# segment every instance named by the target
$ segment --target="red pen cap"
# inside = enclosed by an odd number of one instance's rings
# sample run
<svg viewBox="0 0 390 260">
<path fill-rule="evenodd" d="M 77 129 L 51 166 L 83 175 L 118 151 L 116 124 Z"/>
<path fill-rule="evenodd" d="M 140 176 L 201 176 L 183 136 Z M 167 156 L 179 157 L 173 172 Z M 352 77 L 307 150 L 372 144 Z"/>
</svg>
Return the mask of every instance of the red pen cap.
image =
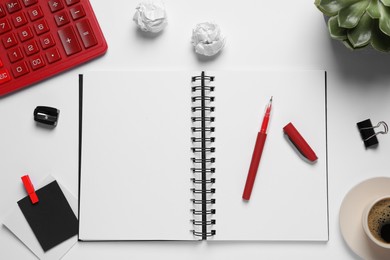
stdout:
<svg viewBox="0 0 390 260">
<path fill-rule="evenodd" d="M 284 128 L 283 127 L 284 132 L 302 155 L 312 162 L 316 161 L 318 158 L 314 151 L 312 149 L 306 141 L 290 121 Z"/>
</svg>

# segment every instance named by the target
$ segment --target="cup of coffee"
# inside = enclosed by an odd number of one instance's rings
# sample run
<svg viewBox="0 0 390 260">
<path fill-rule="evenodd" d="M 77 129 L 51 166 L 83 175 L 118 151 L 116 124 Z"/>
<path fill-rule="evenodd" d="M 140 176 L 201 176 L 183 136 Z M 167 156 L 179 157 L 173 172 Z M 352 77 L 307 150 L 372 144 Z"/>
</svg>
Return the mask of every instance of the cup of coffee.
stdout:
<svg viewBox="0 0 390 260">
<path fill-rule="evenodd" d="M 369 239 L 379 246 L 383 248 L 390 249 L 390 193 L 389 195 L 376 199 L 365 208 L 362 219 L 363 228 L 365 232 Z"/>
</svg>

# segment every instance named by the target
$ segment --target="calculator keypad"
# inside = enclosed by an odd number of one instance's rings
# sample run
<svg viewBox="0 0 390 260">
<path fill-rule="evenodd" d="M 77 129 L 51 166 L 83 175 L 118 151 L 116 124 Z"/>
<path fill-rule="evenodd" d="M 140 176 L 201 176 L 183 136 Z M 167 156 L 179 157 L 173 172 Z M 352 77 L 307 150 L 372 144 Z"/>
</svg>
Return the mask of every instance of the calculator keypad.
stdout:
<svg viewBox="0 0 390 260">
<path fill-rule="evenodd" d="M 10 14 L 14 13 L 20 10 L 21 10 L 22 7 L 19 1 L 17 0 L 7 0 L 6 2 L 5 0 L 5 5 L 7 9 Z"/>
<path fill-rule="evenodd" d="M 7 19 L 4 19 L 0 20 L 0 35 L 5 33 L 11 31 L 11 29 L 12 29 L 10 24 L 8 20 Z"/>
<path fill-rule="evenodd" d="M 6 82 L 27 78 L 26 75 L 31 75 L 45 68 L 49 69 L 53 68 L 53 75 L 74 66 L 105 53 L 107 49 L 106 43 L 94 16 L 88 0 L 0 0 L 0 95 L 4 94 L 25 86 L 14 87 Z M 60 65 L 71 59 L 70 65 Z M 83 53 L 94 52 L 90 54 L 86 54 L 87 58 L 82 58 Z M 28 80 L 24 80 L 24 84 L 28 86 Z M 42 75 L 42 79 L 51 75 Z M 54 66 L 63 68 L 56 70 Z M 5 86 L 11 90 L 3 90 Z"/>
<path fill-rule="evenodd" d="M 28 72 L 29 74 L 29 69 L 25 61 L 21 61 L 11 66 L 11 70 L 14 77 L 17 78 L 27 74 Z"/>
<path fill-rule="evenodd" d="M 1 59 L 0 60 L 0 84 L 6 83 L 7 82 L 11 80 L 10 75 L 7 69 L 3 67 L 3 63 Z"/>
<path fill-rule="evenodd" d="M 5 17 L 6 13 L 5 14 L 5 10 L 3 6 L 3 5 L 0 4 L 0 18 Z"/>
<path fill-rule="evenodd" d="M 9 34 L 4 36 L 2 39 L 3 47 L 4 45 L 5 49 L 7 49 L 14 46 L 18 44 L 17 40 L 14 34 L 12 33 Z"/>
<path fill-rule="evenodd" d="M 84 46 L 85 48 L 89 48 L 96 45 L 97 44 L 97 40 L 95 36 L 92 31 L 91 27 L 88 21 L 89 20 L 83 20 L 83 21 L 76 23 L 76 27 L 81 38 Z"/>
<path fill-rule="evenodd" d="M 62 1 L 58 0 L 49 0 L 48 2 L 51 12 L 53 12 L 53 13 L 63 9 L 64 8 L 64 4 L 63 6 Z"/>
<path fill-rule="evenodd" d="M 38 3 L 38 0 L 23 0 L 23 2 L 26 8 L 27 7 L 28 7 L 37 3 Z"/>
<path fill-rule="evenodd" d="M 31 21 L 35 21 L 43 17 L 44 15 L 42 10 L 40 6 L 37 6 L 27 10 L 27 12 Z"/>
</svg>

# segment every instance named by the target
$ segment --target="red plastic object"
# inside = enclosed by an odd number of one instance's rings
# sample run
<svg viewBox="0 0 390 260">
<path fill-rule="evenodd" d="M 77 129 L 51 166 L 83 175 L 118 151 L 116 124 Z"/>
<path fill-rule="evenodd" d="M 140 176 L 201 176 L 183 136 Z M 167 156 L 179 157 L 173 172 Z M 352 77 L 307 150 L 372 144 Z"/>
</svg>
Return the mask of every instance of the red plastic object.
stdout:
<svg viewBox="0 0 390 260">
<path fill-rule="evenodd" d="M 91 6 L 88 0 L 0 0 L 0 61 L 4 64 L 0 68 L 0 89 L 0 97 L 7 94 L 31 85 L 100 56 L 107 52 L 107 44 Z"/>
<path fill-rule="evenodd" d="M 257 173 L 258 168 L 262 154 L 267 135 L 266 133 L 258 132 L 256 142 L 252 156 L 250 167 L 248 173 L 244 190 L 242 198 L 245 200 L 250 200 L 251 195 L 253 187 Z"/>
<path fill-rule="evenodd" d="M 290 121 L 283 129 L 291 141 L 302 155 L 312 162 L 316 161 L 318 158 L 314 151 L 312 149 L 306 141 Z"/>
<path fill-rule="evenodd" d="M 33 204 L 35 204 L 40 201 L 39 200 L 36 193 L 32 183 L 28 175 L 26 175 L 21 177 L 22 180 L 25 188 L 29 196 L 32 203 Z"/>
<path fill-rule="evenodd" d="M 6 69 L 0 68 L 0 84 L 5 83 L 11 80 L 11 78 L 8 70 Z"/>
</svg>

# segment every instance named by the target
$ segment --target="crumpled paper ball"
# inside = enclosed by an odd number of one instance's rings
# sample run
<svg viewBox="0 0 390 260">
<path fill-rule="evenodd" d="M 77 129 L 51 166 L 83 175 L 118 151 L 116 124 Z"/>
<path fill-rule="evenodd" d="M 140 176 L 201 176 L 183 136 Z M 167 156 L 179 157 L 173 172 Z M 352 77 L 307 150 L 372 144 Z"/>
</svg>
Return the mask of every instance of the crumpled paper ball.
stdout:
<svg viewBox="0 0 390 260">
<path fill-rule="evenodd" d="M 192 33 L 192 43 L 195 48 L 195 52 L 207 56 L 212 56 L 218 53 L 224 46 L 226 41 L 225 37 L 221 34 L 221 30 L 217 24 L 209 22 L 204 22 L 206 23 L 201 23 L 197 24 Z"/>
<path fill-rule="evenodd" d="M 167 17 L 165 7 L 162 1 L 158 0 L 147 0 L 137 4 L 136 11 L 133 17 L 134 21 L 141 30 L 147 32 L 158 33 L 166 27 L 167 23 Z"/>
</svg>

